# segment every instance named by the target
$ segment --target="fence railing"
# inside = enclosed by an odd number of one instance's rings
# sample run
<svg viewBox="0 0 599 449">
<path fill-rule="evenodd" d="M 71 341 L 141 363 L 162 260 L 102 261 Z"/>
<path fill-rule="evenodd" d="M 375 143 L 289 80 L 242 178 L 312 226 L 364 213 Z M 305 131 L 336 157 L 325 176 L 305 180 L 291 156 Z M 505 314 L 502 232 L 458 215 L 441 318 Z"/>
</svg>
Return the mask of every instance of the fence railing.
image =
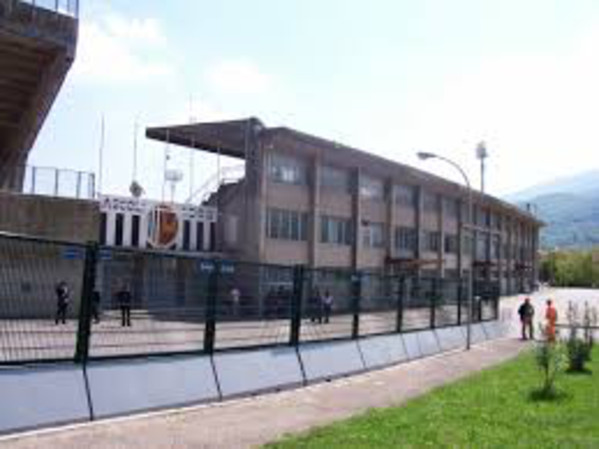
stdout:
<svg viewBox="0 0 599 449">
<path fill-rule="evenodd" d="M 73 170 L 50 167 L 28 166 L 22 166 L 13 171 L 5 177 L 4 189 L 19 193 L 40 195 L 58 197 L 84 199 L 94 199 L 96 194 L 95 189 L 95 174 L 90 172 Z"/>
<path fill-rule="evenodd" d="M 78 32 L 79 0 L 0 0 L 0 18 L 10 27 L 35 38 L 47 40 L 68 48 L 74 51 Z"/>
<path fill-rule="evenodd" d="M 281 345 L 300 345 L 307 342 L 355 338 L 465 324 L 472 314 L 472 322 L 496 319 L 498 312 L 498 290 L 493 285 L 479 284 L 473 314 L 468 313 L 466 284 L 462 280 L 395 276 L 373 273 L 239 262 L 98 246 L 94 244 L 82 245 L 0 234 L 0 364 L 16 364 L 65 360 L 84 362 L 90 359 L 190 353 L 211 353 L 224 350 Z"/>
<path fill-rule="evenodd" d="M 34 7 L 45 9 L 62 15 L 66 15 L 77 18 L 79 14 L 79 0 L 3 0 L 7 3 L 22 3 L 30 5 Z"/>
</svg>

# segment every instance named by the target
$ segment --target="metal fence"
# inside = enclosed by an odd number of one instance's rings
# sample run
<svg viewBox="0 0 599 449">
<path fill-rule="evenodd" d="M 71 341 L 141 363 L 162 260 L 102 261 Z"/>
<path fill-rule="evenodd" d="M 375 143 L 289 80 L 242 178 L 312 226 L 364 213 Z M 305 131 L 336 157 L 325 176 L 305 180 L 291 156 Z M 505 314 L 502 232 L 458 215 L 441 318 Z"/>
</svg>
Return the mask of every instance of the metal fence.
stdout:
<svg viewBox="0 0 599 449">
<path fill-rule="evenodd" d="M 40 8 L 60 14 L 77 18 L 79 14 L 79 0 L 3 0 L 7 4 L 11 3 L 15 4 L 22 3 L 30 5 L 34 7 Z"/>
<path fill-rule="evenodd" d="M 68 198 L 87 199 L 95 199 L 95 175 L 89 172 L 50 167 L 28 166 L 19 167 L 9 173 L 4 173 L 0 172 L 0 178 L 6 179 L 6 189 L 20 193 L 29 194 Z"/>
<path fill-rule="evenodd" d="M 468 321 L 466 284 L 460 280 L 381 275 L 377 273 L 260 264 L 203 258 L 196 256 L 75 244 L 0 234 L 0 364 L 73 360 L 81 362 L 91 359 L 189 353 L 210 353 L 232 349 L 281 345 L 299 345 L 306 342 L 357 338 L 374 335 L 459 325 Z M 499 289 L 492 283 L 482 282 L 474 285 L 476 298 L 472 321 L 497 319 Z"/>
</svg>

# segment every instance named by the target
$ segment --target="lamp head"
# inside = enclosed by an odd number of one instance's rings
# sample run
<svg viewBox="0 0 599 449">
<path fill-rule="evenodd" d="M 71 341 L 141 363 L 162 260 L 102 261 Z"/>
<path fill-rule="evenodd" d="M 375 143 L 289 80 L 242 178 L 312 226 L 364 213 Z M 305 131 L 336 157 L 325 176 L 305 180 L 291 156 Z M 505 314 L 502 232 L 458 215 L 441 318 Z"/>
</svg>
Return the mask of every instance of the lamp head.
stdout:
<svg viewBox="0 0 599 449">
<path fill-rule="evenodd" d="M 428 152 L 418 152 L 417 155 L 420 160 L 425 160 L 437 157 L 435 154 Z"/>
</svg>

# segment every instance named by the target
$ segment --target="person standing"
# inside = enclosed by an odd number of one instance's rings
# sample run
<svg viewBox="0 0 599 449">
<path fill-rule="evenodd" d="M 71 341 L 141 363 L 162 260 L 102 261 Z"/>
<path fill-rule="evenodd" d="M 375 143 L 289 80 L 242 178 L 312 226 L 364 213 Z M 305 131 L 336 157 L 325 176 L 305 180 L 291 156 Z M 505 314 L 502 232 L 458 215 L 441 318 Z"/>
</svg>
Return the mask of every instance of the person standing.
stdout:
<svg viewBox="0 0 599 449">
<path fill-rule="evenodd" d="M 241 294 L 240 290 L 236 287 L 234 287 L 230 292 L 231 301 L 232 307 L 232 313 L 234 317 L 238 317 L 239 313 L 240 300 Z"/>
<path fill-rule="evenodd" d="M 94 290 L 92 297 L 91 309 L 93 320 L 94 318 L 94 323 L 96 324 L 100 323 L 100 306 L 101 298 L 100 293 L 98 290 Z"/>
<path fill-rule="evenodd" d="M 320 291 L 317 286 L 312 290 L 312 294 L 309 299 L 309 303 L 310 319 L 311 322 L 315 322 L 322 323 L 322 310 L 323 302 L 321 296 Z"/>
<path fill-rule="evenodd" d="M 558 316 L 556 308 L 553 305 L 552 300 L 547 300 L 546 303 L 547 307 L 545 317 L 547 322 L 546 327 L 546 337 L 548 341 L 552 343 L 556 341 L 556 327 Z"/>
<path fill-rule="evenodd" d="M 326 290 L 323 298 L 324 316 L 324 321 L 325 323 L 329 323 L 331 313 L 334 300 L 334 299 L 331 293 L 327 290 Z"/>
<path fill-rule="evenodd" d="M 131 327 L 131 308 L 132 296 L 130 292 L 126 283 L 123 283 L 122 287 L 116 294 L 121 313 L 121 327 Z"/>
<path fill-rule="evenodd" d="M 58 325 L 60 321 L 62 324 L 66 324 L 66 317 L 68 309 L 69 301 L 69 291 L 68 284 L 63 280 L 56 285 L 55 290 L 56 295 L 57 299 L 57 305 L 55 319 L 55 324 Z"/>
<path fill-rule="evenodd" d="M 520 317 L 522 338 L 524 340 L 530 339 L 534 339 L 533 319 L 535 311 L 533 306 L 530 301 L 530 297 L 529 299 L 528 296 L 518 309 L 518 313 Z M 527 338 L 527 330 L 529 336 Z"/>
</svg>

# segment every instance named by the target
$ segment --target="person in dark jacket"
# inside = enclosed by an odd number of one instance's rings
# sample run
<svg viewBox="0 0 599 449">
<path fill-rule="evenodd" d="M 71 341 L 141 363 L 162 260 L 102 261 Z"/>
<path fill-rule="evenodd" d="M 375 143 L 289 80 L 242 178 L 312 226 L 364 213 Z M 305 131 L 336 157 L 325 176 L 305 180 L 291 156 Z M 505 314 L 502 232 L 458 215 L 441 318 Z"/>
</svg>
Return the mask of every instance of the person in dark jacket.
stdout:
<svg viewBox="0 0 599 449">
<path fill-rule="evenodd" d="M 518 309 L 518 313 L 520 317 L 521 325 L 522 339 L 525 340 L 529 339 L 534 339 L 534 331 L 533 320 L 535 311 L 533 306 L 530 301 L 530 297 L 529 299 L 528 296 Z M 527 339 L 527 329 L 529 337 Z"/>
<path fill-rule="evenodd" d="M 91 310 L 93 319 L 96 324 L 100 323 L 100 306 L 101 298 L 100 293 L 98 290 L 94 290 L 92 297 Z"/>
<path fill-rule="evenodd" d="M 68 309 L 70 292 L 67 283 L 63 280 L 56 285 L 55 290 L 56 295 L 57 299 L 57 305 L 55 319 L 55 324 L 58 325 L 60 321 L 62 324 L 66 324 L 66 317 Z"/>
<path fill-rule="evenodd" d="M 131 310 L 132 296 L 126 283 L 123 283 L 121 289 L 116 293 L 117 301 L 119 305 L 121 313 L 121 323 L 122 327 L 131 327 Z"/>
</svg>

